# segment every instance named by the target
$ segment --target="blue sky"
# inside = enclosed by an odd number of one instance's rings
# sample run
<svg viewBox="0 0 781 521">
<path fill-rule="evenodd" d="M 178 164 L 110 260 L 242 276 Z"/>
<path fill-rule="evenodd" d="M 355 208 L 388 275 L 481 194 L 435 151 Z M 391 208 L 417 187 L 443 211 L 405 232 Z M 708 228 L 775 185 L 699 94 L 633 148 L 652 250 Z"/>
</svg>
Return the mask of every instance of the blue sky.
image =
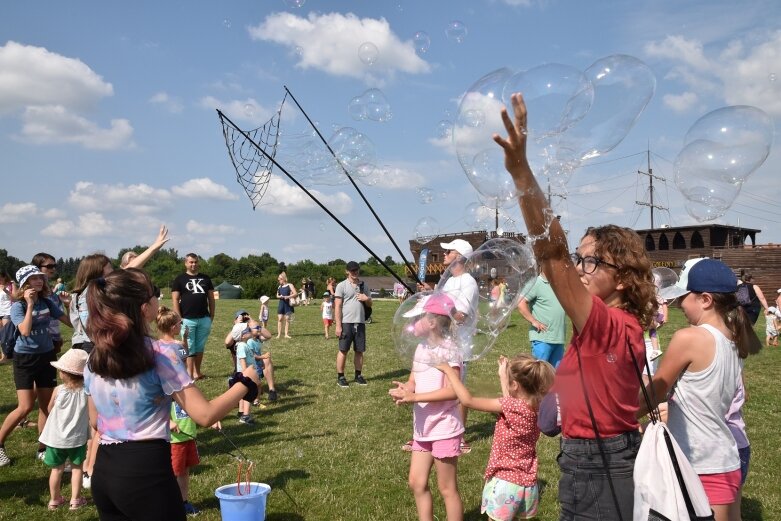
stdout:
<svg viewBox="0 0 781 521">
<path fill-rule="evenodd" d="M 781 112 L 781 5 L 776 1 L 676 1 L 630 2 L 499 0 L 410 1 L 328 1 L 261 0 L 228 2 L 170 1 L 8 2 L 0 17 L 0 179 L 0 247 L 25 260 L 41 249 L 65 257 L 102 251 L 115 256 L 120 247 L 151 243 L 161 222 L 171 227 L 171 247 L 208 256 L 221 252 L 237 257 L 265 251 L 286 262 L 340 258 L 366 259 L 369 255 L 278 171 L 256 212 L 235 180 L 214 108 L 219 108 L 245 129 L 263 123 L 274 111 L 288 86 L 327 138 L 339 127 L 353 127 L 374 142 L 377 170 L 363 191 L 404 251 L 420 219 L 427 218 L 442 234 L 468 230 L 467 206 L 479 200 L 449 145 L 437 136 L 438 122 L 456 118 L 459 97 L 476 79 L 501 66 L 523 71 L 549 61 L 584 69 L 603 56 L 619 53 L 635 56 L 649 65 L 657 78 L 656 94 L 627 138 L 613 151 L 576 171 L 566 187 L 566 199 L 553 197 L 555 209 L 575 240 L 588 225 L 612 222 L 628 226 L 649 227 L 649 211 L 634 201 L 648 199 L 646 178 L 635 173 L 646 168 L 646 147 L 650 145 L 653 172 L 668 181 L 656 181 L 655 202 L 670 209 L 656 212 L 655 224 L 692 224 L 673 182 L 672 165 L 689 127 L 702 115 L 725 105 L 751 104 L 769 113 L 777 126 Z M 765 164 L 752 175 L 721 222 L 762 229 L 759 242 L 781 242 L 781 159 L 775 146 Z M 378 254 L 400 258 L 350 185 L 310 185 L 325 204 Z M 382 122 L 353 120 L 347 111 L 351 98 L 378 87 L 390 103 L 392 119 Z M 289 102 L 282 113 L 283 143 L 293 143 L 306 124 Z M 508 231 L 524 231 L 517 208 L 510 207 L 500 227 Z M 430 47 L 425 54 L 415 54 L 412 36 L 420 30 L 430 35 Z M 378 53 L 374 64 L 361 62 L 358 49 L 365 42 L 375 43 Z M 449 39 L 445 31 L 454 20 L 467 28 L 461 43 Z M 321 148 L 300 152 L 294 164 L 323 153 Z"/>
</svg>

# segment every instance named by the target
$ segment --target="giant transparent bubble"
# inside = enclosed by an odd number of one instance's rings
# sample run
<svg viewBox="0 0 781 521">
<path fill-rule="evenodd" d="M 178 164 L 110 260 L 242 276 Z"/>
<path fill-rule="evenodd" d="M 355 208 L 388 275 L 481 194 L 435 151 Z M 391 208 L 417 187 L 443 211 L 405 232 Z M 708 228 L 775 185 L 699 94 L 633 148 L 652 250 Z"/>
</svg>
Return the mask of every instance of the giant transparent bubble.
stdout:
<svg viewBox="0 0 781 521">
<path fill-rule="evenodd" d="M 497 247 L 478 248 L 463 261 L 452 262 L 445 271 L 435 289 L 445 292 L 455 301 L 457 309 L 465 314 L 463 318 L 457 325 L 455 337 L 465 361 L 477 360 L 486 354 L 493 346 L 498 336 L 508 325 L 510 316 L 529 281 L 536 276 L 536 268 L 531 253 L 519 254 L 517 250 L 504 247 L 504 243 L 497 243 Z M 529 249 L 524 245 L 518 244 L 512 248 Z M 519 266 L 518 259 L 526 259 L 524 266 Z"/>
<path fill-rule="evenodd" d="M 391 107 L 385 95 L 380 89 L 373 88 L 367 90 L 362 94 L 353 98 L 348 105 L 348 112 L 354 120 L 368 120 L 380 122 L 389 121 L 392 117 Z"/>
<path fill-rule="evenodd" d="M 529 112 L 528 125 L 528 134 L 530 139 L 538 140 L 560 134 L 584 117 L 591 107 L 594 99 L 593 85 L 581 71 L 571 66 L 553 63 L 541 65 L 528 70 L 516 73 L 507 80 L 503 88 L 502 97 L 505 106 L 511 107 L 510 96 L 514 93 L 522 93 Z"/>
<path fill-rule="evenodd" d="M 679 279 L 678 275 L 671 269 L 667 267 L 656 267 L 652 269 L 652 273 L 655 285 L 659 291 L 675 285 Z"/>
<path fill-rule="evenodd" d="M 585 71 L 585 75 L 594 87 L 594 101 L 585 116 L 565 133 L 558 142 L 558 157 L 576 161 L 591 159 L 603 155 L 617 146 L 629 132 L 655 93 L 656 79 L 650 68 L 641 60 L 629 55 L 616 54 L 604 57 L 596 61 Z"/>
<path fill-rule="evenodd" d="M 443 316 L 439 317 L 434 313 L 428 313 L 425 309 L 428 302 L 432 299 L 441 299 L 443 292 L 435 290 L 416 293 L 407 298 L 397 309 L 393 319 L 392 335 L 396 352 L 406 366 L 414 372 L 422 371 L 440 364 L 459 364 L 463 362 L 463 352 L 455 339 L 456 327 L 453 318 Z M 453 300 L 447 297 L 450 302 Z"/>
<path fill-rule="evenodd" d="M 350 127 L 341 127 L 332 135 L 328 142 L 334 152 L 341 162 L 349 169 L 353 169 L 363 164 L 374 163 L 376 152 L 373 142 L 365 135 Z"/>
<path fill-rule="evenodd" d="M 430 242 L 438 236 L 440 231 L 440 227 L 438 222 L 435 218 L 428 216 L 418 219 L 413 232 L 414 240 L 422 245 Z"/>
<path fill-rule="evenodd" d="M 510 69 L 502 68 L 485 75 L 469 88 L 461 100 L 453 130 L 453 140 L 459 161 L 468 179 L 478 192 L 484 196 L 503 200 L 512 199 L 516 194 L 514 184 L 504 168 L 504 155 L 502 149 L 492 140 L 493 133 L 504 135 L 505 131 L 500 114 L 503 105 L 501 96 L 504 85 L 512 74 Z"/>
<path fill-rule="evenodd" d="M 494 228 L 495 218 L 495 209 L 486 206 L 478 202 L 473 202 L 466 206 L 464 213 L 464 220 L 469 229 L 474 230 L 487 231 Z"/>
</svg>

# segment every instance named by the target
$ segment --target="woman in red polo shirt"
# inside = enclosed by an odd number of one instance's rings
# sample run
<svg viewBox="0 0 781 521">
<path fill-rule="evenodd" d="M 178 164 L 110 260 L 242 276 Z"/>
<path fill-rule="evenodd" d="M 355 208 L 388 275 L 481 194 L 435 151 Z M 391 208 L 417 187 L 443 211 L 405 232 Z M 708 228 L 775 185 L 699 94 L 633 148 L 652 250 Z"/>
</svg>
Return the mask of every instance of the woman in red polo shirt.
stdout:
<svg viewBox="0 0 781 521">
<path fill-rule="evenodd" d="M 526 155 L 526 106 L 520 94 L 514 94 L 511 99 L 514 115 L 512 119 L 504 108 L 502 116 L 508 135 L 505 139 L 495 134 L 494 139 L 505 150 L 505 163 L 519 194 L 519 203 L 530 236 L 539 237 L 533 245 L 537 259 L 557 298 L 574 326 L 573 338 L 558 368 L 553 390 L 559 394 L 562 426 L 561 451 L 558 458 L 561 474 L 559 485 L 560 519 L 631 520 L 633 505 L 633 467 L 640 441 L 636 416 L 640 383 L 634 368 L 632 353 L 639 363 L 644 359 L 643 329 L 648 328 L 656 312 L 655 288 L 649 260 L 639 236 L 630 229 L 609 225 L 587 230 L 574 254 L 569 254 L 566 235 L 558 221 L 547 218 L 552 212 L 529 166 Z M 595 431 L 595 425 L 602 440 L 600 448 Z"/>
</svg>

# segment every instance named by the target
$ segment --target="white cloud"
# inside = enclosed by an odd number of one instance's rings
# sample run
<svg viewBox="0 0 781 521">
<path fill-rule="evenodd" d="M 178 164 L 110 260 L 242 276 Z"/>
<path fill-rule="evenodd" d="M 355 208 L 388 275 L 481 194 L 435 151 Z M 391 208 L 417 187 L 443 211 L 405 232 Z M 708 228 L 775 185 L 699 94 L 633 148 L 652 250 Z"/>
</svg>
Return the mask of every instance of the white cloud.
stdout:
<svg viewBox="0 0 781 521">
<path fill-rule="evenodd" d="M 297 186 L 287 183 L 278 177 L 272 177 L 260 208 L 265 213 L 276 215 L 302 215 L 319 216 L 323 214 L 323 210 L 318 206 Z M 352 210 L 352 199 L 342 191 L 332 194 L 325 194 L 317 190 L 309 189 L 310 193 L 329 209 L 333 213 L 337 215 L 346 215 Z"/>
<path fill-rule="evenodd" d="M 401 41 L 392 31 L 386 19 L 359 18 L 351 13 L 343 14 L 339 13 L 319 14 L 311 12 L 306 19 L 287 12 L 270 14 L 262 23 L 248 29 L 250 37 L 254 40 L 271 41 L 285 46 L 298 54 L 297 67 L 304 69 L 316 69 L 335 76 L 343 76 L 361 79 L 368 83 L 379 85 L 385 80 L 394 77 L 397 72 L 416 74 L 430 72 L 430 65 L 417 55 L 412 41 Z M 376 61 L 370 65 L 363 62 L 359 56 L 359 48 L 366 42 L 374 44 L 378 50 Z"/>
<path fill-rule="evenodd" d="M 183 108 L 183 104 L 179 98 L 171 96 L 167 93 L 162 91 L 155 94 L 150 98 L 149 102 L 161 106 L 169 112 L 176 114 L 182 112 Z"/>
<path fill-rule="evenodd" d="M 242 100 L 232 100 L 224 101 L 211 96 L 206 96 L 199 101 L 199 105 L 203 108 L 212 110 L 219 109 L 234 122 L 238 121 L 242 121 L 258 125 L 265 123 L 276 112 L 276 108 L 270 108 L 262 105 L 253 98 L 249 98 Z"/>
<path fill-rule="evenodd" d="M 201 223 L 191 219 L 186 222 L 186 229 L 188 233 L 200 235 L 214 235 L 218 236 L 231 235 L 242 233 L 242 231 L 234 226 L 209 223 Z"/>
<path fill-rule="evenodd" d="M 52 208 L 42 213 L 42 216 L 47 219 L 62 219 L 67 216 L 66 212 L 58 208 Z"/>
<path fill-rule="evenodd" d="M 89 212 L 78 217 L 78 223 L 71 220 L 59 220 L 47 226 L 41 230 L 40 234 L 47 237 L 62 238 L 71 238 L 75 239 L 87 237 L 91 237 L 110 236 L 116 233 L 113 223 L 98 212 Z"/>
<path fill-rule="evenodd" d="M 605 213 L 612 214 L 624 214 L 625 210 L 624 209 L 620 207 L 611 206 L 604 209 Z"/>
<path fill-rule="evenodd" d="M 27 221 L 27 218 L 35 215 L 37 211 L 36 203 L 28 202 L 26 203 L 6 203 L 0 206 L 0 224 L 22 223 Z"/>
<path fill-rule="evenodd" d="M 19 138 L 24 141 L 39 144 L 77 144 L 89 149 L 109 150 L 132 147 L 136 145 L 132 142 L 133 129 L 128 120 L 124 119 L 112 119 L 110 128 L 101 128 L 96 124 L 60 105 L 47 105 L 45 106 L 28 106 L 22 116 L 23 126 Z"/>
<path fill-rule="evenodd" d="M 679 95 L 669 94 L 663 96 L 664 104 L 677 112 L 684 112 L 688 110 L 698 102 L 699 98 L 696 93 L 688 91 Z"/>
<path fill-rule="evenodd" d="M 727 43 L 720 52 L 714 51 L 711 58 L 700 41 L 679 36 L 666 36 L 662 41 L 646 43 L 645 51 L 649 56 L 666 60 L 675 64 L 666 77 L 680 81 L 687 88 L 687 92 L 715 92 L 728 105 L 746 104 L 755 106 L 774 115 L 781 115 L 781 83 L 772 74 L 780 74 L 778 65 L 781 61 L 781 29 L 767 35 L 751 35 L 749 40 L 734 39 Z M 664 101 L 674 110 L 692 100 L 684 98 L 685 93 Z"/>
<path fill-rule="evenodd" d="M 178 186 L 172 187 L 171 191 L 174 195 L 185 198 L 195 198 L 219 200 L 235 200 L 240 197 L 230 192 L 228 188 L 215 182 L 208 178 L 191 179 Z"/>
<path fill-rule="evenodd" d="M 386 166 L 376 170 L 369 177 L 366 184 L 370 184 L 378 188 L 394 190 L 416 188 L 422 186 L 425 180 L 424 176 L 416 172 L 405 167 L 391 166 Z"/>
<path fill-rule="evenodd" d="M 51 52 L 42 47 L 31 46 L 9 41 L 0 50 L 0 112 L 14 111 L 31 105 L 61 105 L 73 108 L 88 108 L 94 105 L 100 98 L 113 95 L 113 87 L 78 59 L 70 58 Z"/>
<path fill-rule="evenodd" d="M 122 211 L 137 215 L 154 213 L 168 207 L 172 198 L 170 192 L 164 189 L 155 188 L 143 183 L 132 185 L 125 185 L 121 183 L 115 185 L 97 184 L 90 182 L 78 182 L 69 195 L 69 203 L 80 210 L 89 209 L 105 211 Z"/>
</svg>

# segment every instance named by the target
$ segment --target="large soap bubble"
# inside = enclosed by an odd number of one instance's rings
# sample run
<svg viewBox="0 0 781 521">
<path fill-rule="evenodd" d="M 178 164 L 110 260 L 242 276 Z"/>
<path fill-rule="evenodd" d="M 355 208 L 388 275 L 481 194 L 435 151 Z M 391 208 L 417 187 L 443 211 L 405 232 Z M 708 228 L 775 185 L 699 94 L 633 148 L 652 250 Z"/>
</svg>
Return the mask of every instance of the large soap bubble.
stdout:
<svg viewBox="0 0 781 521">
<path fill-rule="evenodd" d="M 530 253 L 520 255 L 503 247 L 504 243 L 496 243 L 497 247 L 478 248 L 463 261 L 459 260 L 450 264 L 437 284 L 436 289 L 447 293 L 454 301 L 458 310 L 464 313 L 464 318 L 457 324 L 455 337 L 465 361 L 477 360 L 486 354 L 494 344 L 498 336 L 507 326 L 511 315 L 529 282 L 537 274 L 533 262 L 522 267 L 518 265 L 518 258 L 533 259 Z M 495 290 L 498 283 L 503 283 L 502 289 Z M 517 248 L 523 249 L 527 247 L 518 243 Z"/>
<path fill-rule="evenodd" d="M 572 152 L 573 159 L 577 161 L 591 159 L 602 155 L 616 147 L 630 131 L 654 94 L 657 80 L 650 68 L 642 61 L 632 56 L 618 54 L 604 57 L 596 61 L 585 71 L 585 75 L 594 87 L 594 101 L 584 118 L 567 131 L 560 139 L 558 146 Z"/>
<path fill-rule="evenodd" d="M 440 229 L 438 221 L 432 217 L 428 216 L 420 219 L 416 224 L 413 234 L 415 240 L 421 244 L 425 244 L 430 242 L 438 236 Z"/>
<path fill-rule="evenodd" d="M 414 294 L 406 299 L 398 308 L 393 318 L 392 334 L 397 354 L 413 372 L 423 371 L 440 364 L 460 364 L 463 360 L 462 352 L 455 338 L 456 327 L 452 318 L 453 299 L 441 291 L 427 291 Z"/>
<path fill-rule="evenodd" d="M 457 20 L 452 20 L 448 25 L 446 29 L 446 35 L 448 39 L 456 43 L 463 43 L 467 35 L 467 29 L 466 25 L 462 22 Z"/>
<path fill-rule="evenodd" d="M 679 279 L 678 275 L 671 269 L 667 267 L 656 267 L 652 269 L 652 273 L 655 285 L 659 291 L 675 285 Z"/>
<path fill-rule="evenodd" d="M 495 216 L 495 209 L 486 206 L 478 202 L 473 202 L 466 206 L 464 213 L 464 220 L 468 227 L 473 230 L 487 231 L 494 228 Z"/>
<path fill-rule="evenodd" d="M 417 31 L 413 36 L 413 42 L 415 49 L 416 54 L 421 56 L 428 52 L 431 43 L 430 36 L 424 31 Z"/>
<path fill-rule="evenodd" d="M 505 105 L 511 107 L 510 96 L 518 92 L 522 93 L 530 115 L 527 129 L 530 138 L 537 140 L 560 134 L 584 117 L 591 107 L 594 99 L 593 85 L 581 71 L 571 66 L 553 63 L 539 66 L 515 74 L 507 80 L 503 88 L 502 98 Z"/>
<path fill-rule="evenodd" d="M 328 141 L 331 148 L 339 159 L 342 164 L 350 170 L 354 169 L 364 164 L 374 164 L 376 152 L 373 142 L 365 135 L 350 127 L 340 127 L 332 136 Z"/>
<path fill-rule="evenodd" d="M 348 105 L 348 112 L 354 120 L 368 120 L 380 122 L 389 121 L 392 117 L 391 107 L 384 93 L 380 89 L 373 88 L 369 89 L 359 96 L 353 98 Z"/>
<path fill-rule="evenodd" d="M 434 190 L 430 188 L 426 187 L 421 187 L 416 190 L 420 204 L 429 204 L 433 201 L 434 197 Z"/>
<path fill-rule="evenodd" d="M 515 197 L 516 191 L 512 180 L 504 168 L 504 155 L 502 150 L 492 139 L 493 134 L 504 134 L 505 130 L 500 114 L 503 104 L 500 96 L 505 83 L 512 74 L 511 69 L 503 68 L 487 74 L 470 87 L 464 95 L 460 103 L 457 118 L 453 128 L 453 139 L 459 161 L 470 183 L 484 196 L 507 200 Z"/>
</svg>

